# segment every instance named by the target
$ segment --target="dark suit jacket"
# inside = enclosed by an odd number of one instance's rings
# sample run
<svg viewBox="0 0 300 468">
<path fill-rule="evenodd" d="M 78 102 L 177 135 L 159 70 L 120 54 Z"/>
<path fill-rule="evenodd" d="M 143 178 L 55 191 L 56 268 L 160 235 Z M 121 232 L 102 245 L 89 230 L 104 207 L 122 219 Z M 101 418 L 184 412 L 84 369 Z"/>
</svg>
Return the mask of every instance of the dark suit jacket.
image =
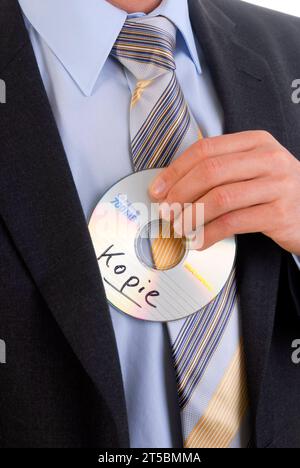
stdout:
<svg viewBox="0 0 300 468">
<path fill-rule="evenodd" d="M 29 38 L 16 0 L 0 0 L 0 76 L 7 84 L 7 103 L 0 105 L 0 336 L 7 343 L 7 363 L 0 366 L 0 447 L 125 447 L 129 445 L 127 417 L 116 343 L 96 260 L 86 223 L 66 158 L 41 80 Z M 300 107 L 291 102 L 292 81 L 300 76 L 300 20 L 255 7 L 235 0 L 190 0 L 190 12 L 194 30 L 204 50 L 225 115 L 226 133 L 252 129 L 264 129 L 270 132 L 299 159 L 300 155 Z M 262 235 L 245 235 L 238 238 L 237 275 L 245 345 L 254 447 L 300 447 L 300 367 L 292 363 L 292 341 L 300 337 L 300 275 L 290 255 Z"/>
</svg>

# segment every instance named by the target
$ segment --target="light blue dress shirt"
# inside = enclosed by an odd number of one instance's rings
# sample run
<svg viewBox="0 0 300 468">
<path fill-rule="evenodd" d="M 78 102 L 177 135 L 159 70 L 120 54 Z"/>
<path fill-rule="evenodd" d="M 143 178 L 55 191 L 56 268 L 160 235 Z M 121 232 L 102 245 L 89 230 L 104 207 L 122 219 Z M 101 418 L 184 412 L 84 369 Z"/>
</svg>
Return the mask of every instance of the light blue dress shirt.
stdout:
<svg viewBox="0 0 300 468">
<path fill-rule="evenodd" d="M 19 0 L 21 5 L 43 81 L 87 220 L 101 197 L 113 184 L 133 171 L 130 150 L 129 121 L 129 107 L 134 84 L 119 63 L 109 57 L 111 49 L 127 17 L 127 13 L 102 0 Z M 167 332 L 164 324 L 139 321 L 129 317 L 110 307 L 120 358 L 128 415 L 131 447 L 158 448 L 179 447 L 182 443 L 180 421 L 175 379 Z M 215 136 L 223 133 L 223 115 L 202 53 L 194 38 L 189 18 L 187 0 L 163 0 L 161 4 L 151 15 L 163 15 L 170 19 L 178 29 L 177 45 L 175 55 L 178 79 L 194 116 L 205 136 Z"/>
</svg>

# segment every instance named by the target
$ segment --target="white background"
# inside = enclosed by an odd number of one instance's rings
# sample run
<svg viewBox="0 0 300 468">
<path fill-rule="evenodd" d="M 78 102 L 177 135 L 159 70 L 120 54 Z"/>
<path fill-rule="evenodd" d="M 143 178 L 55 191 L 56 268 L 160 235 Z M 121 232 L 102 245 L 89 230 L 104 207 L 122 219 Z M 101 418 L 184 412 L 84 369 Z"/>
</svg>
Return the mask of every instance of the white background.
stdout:
<svg viewBox="0 0 300 468">
<path fill-rule="evenodd" d="M 250 3 L 256 4 L 265 7 L 269 8 L 300 17 L 300 1 L 298 0 L 247 0 L 249 4 Z"/>
</svg>

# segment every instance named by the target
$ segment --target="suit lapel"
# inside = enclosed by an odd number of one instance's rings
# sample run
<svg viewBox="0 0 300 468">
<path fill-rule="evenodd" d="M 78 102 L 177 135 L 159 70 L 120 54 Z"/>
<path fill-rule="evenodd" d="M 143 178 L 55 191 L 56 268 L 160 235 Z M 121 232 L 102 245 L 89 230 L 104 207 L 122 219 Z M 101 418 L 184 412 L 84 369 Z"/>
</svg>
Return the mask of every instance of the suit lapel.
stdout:
<svg viewBox="0 0 300 468">
<path fill-rule="evenodd" d="M 239 39 L 238 28 L 228 17 L 209 0 L 190 1 L 190 14 L 194 29 L 205 55 L 225 114 L 225 133 L 231 133 L 248 130 L 263 129 L 268 131 L 285 146 L 287 142 L 280 102 L 275 83 L 267 62 Z M 238 237 L 237 276 L 247 368 L 252 417 L 256 435 L 256 442 L 258 444 L 262 427 L 260 420 L 260 396 L 272 334 L 276 304 L 281 262 L 281 249 L 263 235 L 246 235 Z"/>
<path fill-rule="evenodd" d="M 6 0 L 1 2 L 1 22 L 9 26 L 10 32 L 0 24 L 0 31 L 4 30 L 13 41 L 0 56 L 0 73 L 7 85 L 7 104 L 0 107 L 0 168 L 0 212 L 16 247 L 35 283 L 72 348 L 104 400 L 119 431 L 119 442 L 121 446 L 128 446 L 128 433 L 123 388 L 115 339 L 102 285 L 97 262 L 77 193 L 41 80 L 20 12 L 14 1 Z"/>
</svg>

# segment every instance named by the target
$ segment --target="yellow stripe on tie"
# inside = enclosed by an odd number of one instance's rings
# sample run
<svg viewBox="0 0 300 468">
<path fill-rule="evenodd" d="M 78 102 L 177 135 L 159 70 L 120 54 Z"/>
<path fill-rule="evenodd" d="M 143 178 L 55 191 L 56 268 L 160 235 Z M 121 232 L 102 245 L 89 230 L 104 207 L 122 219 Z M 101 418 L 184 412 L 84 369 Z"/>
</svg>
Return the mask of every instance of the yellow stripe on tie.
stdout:
<svg viewBox="0 0 300 468">
<path fill-rule="evenodd" d="M 159 237 L 155 239 L 152 244 L 152 251 L 153 261 L 156 269 L 161 270 L 167 270 L 172 268 L 176 266 L 182 259 L 185 253 L 185 244 L 182 238 L 176 238 L 172 226 L 163 226 L 160 221 L 159 232 Z M 166 234 L 169 234 L 169 237 L 166 237 Z"/>
<path fill-rule="evenodd" d="M 151 83 L 151 80 L 141 80 L 137 82 L 136 87 L 132 96 L 131 103 L 131 108 L 133 108 L 138 102 L 141 98 L 144 91 Z"/>
<path fill-rule="evenodd" d="M 223 378 L 209 404 L 205 413 L 200 419 L 185 441 L 184 448 L 228 448 L 236 435 L 244 417 L 248 406 L 248 398 L 246 384 L 246 375 L 244 361 L 243 345 L 240 343 L 236 352 Z"/>
</svg>

